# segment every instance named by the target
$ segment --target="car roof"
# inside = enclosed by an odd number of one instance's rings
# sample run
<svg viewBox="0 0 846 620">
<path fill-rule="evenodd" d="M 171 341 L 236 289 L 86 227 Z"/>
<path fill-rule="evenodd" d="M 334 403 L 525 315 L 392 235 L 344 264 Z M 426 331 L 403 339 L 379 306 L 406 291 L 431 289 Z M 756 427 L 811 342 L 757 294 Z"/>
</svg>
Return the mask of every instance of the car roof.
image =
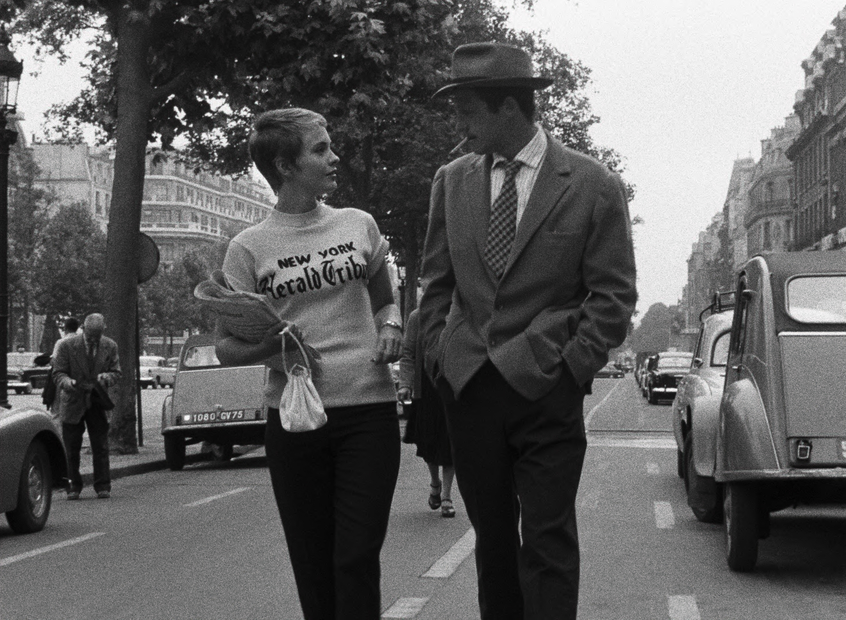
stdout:
<svg viewBox="0 0 846 620">
<path fill-rule="evenodd" d="M 820 251 L 816 252 L 793 252 L 756 255 L 746 263 L 745 270 L 757 270 L 763 273 L 762 281 L 770 281 L 776 332 L 812 330 L 817 331 L 843 331 L 843 323 L 817 324 L 797 321 L 787 313 L 786 302 L 786 293 L 787 283 L 791 278 L 802 275 L 819 275 L 846 274 L 846 252 L 832 251 Z"/>
</svg>

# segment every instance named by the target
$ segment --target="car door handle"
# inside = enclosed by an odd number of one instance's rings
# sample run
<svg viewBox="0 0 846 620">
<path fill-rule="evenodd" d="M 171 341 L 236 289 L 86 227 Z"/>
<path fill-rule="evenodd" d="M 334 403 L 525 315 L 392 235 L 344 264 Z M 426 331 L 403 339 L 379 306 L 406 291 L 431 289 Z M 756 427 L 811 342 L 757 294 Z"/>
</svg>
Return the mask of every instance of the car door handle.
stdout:
<svg viewBox="0 0 846 620">
<path fill-rule="evenodd" d="M 734 372 L 739 372 L 743 369 L 743 365 L 742 364 L 732 365 L 732 370 L 736 371 Z"/>
</svg>

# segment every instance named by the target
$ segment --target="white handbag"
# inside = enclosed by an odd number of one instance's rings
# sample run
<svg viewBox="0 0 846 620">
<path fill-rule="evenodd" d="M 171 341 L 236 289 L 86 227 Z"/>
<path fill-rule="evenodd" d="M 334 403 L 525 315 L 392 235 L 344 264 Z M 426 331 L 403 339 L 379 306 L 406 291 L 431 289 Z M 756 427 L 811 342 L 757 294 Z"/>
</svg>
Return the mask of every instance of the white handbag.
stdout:
<svg viewBox="0 0 846 620">
<path fill-rule="evenodd" d="M 287 382 L 280 400 L 279 408 L 281 424 L 284 430 L 291 432 L 303 432 L 315 430 L 326 424 L 327 418 L 321 399 L 311 379 L 312 372 L 305 349 L 298 339 L 286 327 L 283 331 L 283 365 L 287 378 Z M 289 367 L 285 347 L 285 336 L 294 340 L 302 355 L 303 364 L 295 363 Z"/>
</svg>

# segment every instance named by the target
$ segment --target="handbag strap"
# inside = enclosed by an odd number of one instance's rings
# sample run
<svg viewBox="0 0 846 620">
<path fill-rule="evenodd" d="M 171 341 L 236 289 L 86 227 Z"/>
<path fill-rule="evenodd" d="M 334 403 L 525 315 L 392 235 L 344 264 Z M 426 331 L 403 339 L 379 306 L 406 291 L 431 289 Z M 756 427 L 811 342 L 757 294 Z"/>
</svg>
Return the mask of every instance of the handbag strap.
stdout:
<svg viewBox="0 0 846 620">
<path fill-rule="evenodd" d="M 281 333 L 283 334 L 282 349 L 283 367 L 285 371 L 286 375 L 290 375 L 293 366 L 289 369 L 287 360 L 285 342 L 285 337 L 286 335 L 291 338 L 300 350 L 306 369 L 311 372 L 310 364 L 308 360 L 308 356 L 303 346 L 290 330 L 288 326 L 286 326 Z"/>
</svg>

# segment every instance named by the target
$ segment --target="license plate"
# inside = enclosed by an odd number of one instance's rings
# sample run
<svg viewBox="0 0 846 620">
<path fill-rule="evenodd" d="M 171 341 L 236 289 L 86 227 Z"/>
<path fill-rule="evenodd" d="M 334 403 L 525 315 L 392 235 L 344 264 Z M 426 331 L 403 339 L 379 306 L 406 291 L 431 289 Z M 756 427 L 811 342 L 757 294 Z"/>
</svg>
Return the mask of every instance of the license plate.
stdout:
<svg viewBox="0 0 846 620">
<path fill-rule="evenodd" d="M 196 424 L 239 421 L 255 419 L 255 411 L 242 410 L 221 411 L 194 413 L 183 415 L 183 421 L 187 424 Z"/>
</svg>

